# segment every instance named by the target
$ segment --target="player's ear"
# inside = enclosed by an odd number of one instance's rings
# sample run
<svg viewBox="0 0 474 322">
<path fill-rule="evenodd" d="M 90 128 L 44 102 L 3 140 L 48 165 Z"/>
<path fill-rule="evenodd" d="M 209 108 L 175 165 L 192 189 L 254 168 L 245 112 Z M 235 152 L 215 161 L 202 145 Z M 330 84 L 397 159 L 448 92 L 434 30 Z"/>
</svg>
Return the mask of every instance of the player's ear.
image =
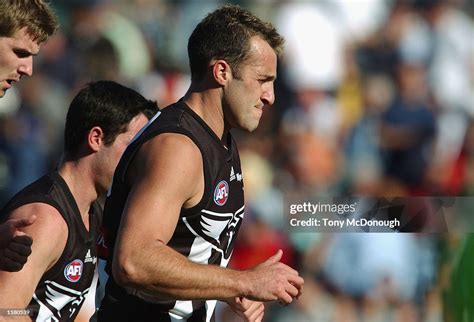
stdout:
<svg viewBox="0 0 474 322">
<path fill-rule="evenodd" d="M 98 126 L 95 126 L 89 130 L 87 138 L 87 142 L 89 147 L 92 151 L 97 152 L 104 143 L 104 133 L 102 129 Z"/>
<path fill-rule="evenodd" d="M 223 86 L 227 84 L 227 83 L 232 77 L 232 73 L 230 65 L 224 60 L 215 60 L 212 66 L 212 71 L 214 79 L 218 84 Z"/>
</svg>

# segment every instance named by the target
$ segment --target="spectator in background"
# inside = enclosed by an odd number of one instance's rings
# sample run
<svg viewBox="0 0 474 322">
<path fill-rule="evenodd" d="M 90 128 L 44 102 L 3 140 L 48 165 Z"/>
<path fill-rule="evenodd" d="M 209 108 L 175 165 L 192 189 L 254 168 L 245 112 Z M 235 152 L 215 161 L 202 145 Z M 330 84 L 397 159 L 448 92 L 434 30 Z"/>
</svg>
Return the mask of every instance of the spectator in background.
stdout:
<svg viewBox="0 0 474 322">
<path fill-rule="evenodd" d="M 442 191 L 452 196 L 457 196 L 461 195 L 466 196 L 472 196 L 474 193 L 474 118 L 470 118 L 468 128 L 467 128 L 462 147 L 451 168 L 448 168 L 448 172 L 447 179 L 443 182 L 441 191 Z"/>
<path fill-rule="evenodd" d="M 383 114 L 380 131 L 380 142 L 383 152 L 384 173 L 388 178 L 399 182 L 406 186 L 410 194 L 422 194 L 425 190 L 424 184 L 430 158 L 432 154 L 432 145 L 436 131 L 436 122 L 434 114 L 428 100 L 428 92 L 425 66 L 418 62 L 402 61 L 397 70 L 397 78 L 399 91 L 398 95 Z"/>
<path fill-rule="evenodd" d="M 381 117 L 385 110 L 393 99 L 394 91 L 394 86 L 389 78 L 383 74 L 365 75 L 362 85 L 364 108 L 364 112 L 361 119 L 356 123 L 348 137 L 348 141 L 346 147 L 346 169 L 349 183 L 348 192 L 357 195 L 376 196 L 380 194 L 383 184 L 383 180 L 382 158 L 379 143 L 379 138 L 378 134 L 381 121 Z"/>
<path fill-rule="evenodd" d="M 31 76 L 33 72 L 33 57 L 38 54 L 41 47 L 54 32 L 58 26 L 57 18 L 47 4 L 41 0 L 2 0 L 0 6 L 0 97 L 4 96 L 6 91 L 12 86 L 13 82 L 18 82 L 22 76 Z M 0 227 L 0 270 L 17 271 L 23 267 L 31 250 L 31 238 L 23 233 L 21 229 L 34 223 L 36 218 L 34 216 L 27 220 L 20 220 L 8 221 Z"/>
<path fill-rule="evenodd" d="M 295 94 L 295 100 L 288 105 L 282 119 L 281 130 L 281 148 L 288 157 L 285 164 L 296 186 L 302 187 L 304 191 L 319 193 L 327 193 L 338 180 L 337 175 L 343 162 L 340 150 L 340 136 L 344 119 L 349 113 L 343 114 L 341 107 L 333 96 L 344 77 L 345 26 L 344 14 L 340 10 L 342 6 L 317 2 L 288 1 L 278 8 L 276 21 L 288 43 L 288 48 L 284 56 L 283 65 L 285 81 Z M 359 6 L 368 10 L 365 2 Z"/>
<path fill-rule="evenodd" d="M 460 6 L 463 1 L 432 0 L 416 0 L 415 4 L 420 14 L 426 21 L 426 26 L 418 32 L 419 36 L 411 42 L 407 42 L 407 47 L 414 48 L 416 43 L 426 42 L 428 62 L 428 78 L 435 101 L 439 106 L 438 119 L 438 136 L 436 144 L 436 160 L 443 165 L 449 165 L 462 149 L 463 139 L 469 124 L 469 119 L 474 113 L 474 43 L 471 38 L 474 33 L 474 23 L 472 17 L 468 16 L 465 10 L 461 10 Z M 407 37 L 414 35 L 416 30 L 407 30 Z"/>
</svg>

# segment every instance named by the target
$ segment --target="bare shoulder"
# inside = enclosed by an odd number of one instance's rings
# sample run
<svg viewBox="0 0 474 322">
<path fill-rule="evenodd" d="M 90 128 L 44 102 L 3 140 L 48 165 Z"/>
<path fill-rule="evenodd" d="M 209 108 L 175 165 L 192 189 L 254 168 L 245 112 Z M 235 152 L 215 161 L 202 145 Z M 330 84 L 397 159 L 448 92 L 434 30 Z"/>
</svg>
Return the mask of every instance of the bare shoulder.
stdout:
<svg viewBox="0 0 474 322">
<path fill-rule="evenodd" d="M 149 141 L 145 143 L 142 150 L 146 153 L 152 156 L 163 157 L 163 156 L 172 157 L 191 157 L 199 159 L 201 156 L 200 151 L 196 144 L 193 142 L 191 138 L 183 134 L 175 133 L 164 133 L 159 135 L 158 135 Z M 163 155 L 163 152 L 167 152 L 167 153 Z"/>
<path fill-rule="evenodd" d="M 40 221 L 44 224 L 59 225 L 63 224 L 66 228 L 66 223 L 62 216 L 56 208 L 49 204 L 38 202 L 34 203 L 29 203 L 17 208 L 11 212 L 9 218 L 15 219 L 24 218 L 34 215 L 38 216 L 38 221 Z"/>
<path fill-rule="evenodd" d="M 48 204 L 42 203 L 31 203 L 22 206 L 12 211 L 9 218 L 14 219 L 18 219 L 27 218 L 36 215 L 37 219 L 32 225 L 23 228 L 22 230 L 29 235 L 36 241 L 43 240 L 41 239 L 49 240 L 48 244 L 52 245 L 57 244 L 62 242 L 66 243 L 68 232 L 68 228 L 64 219 L 56 208 Z"/>
<path fill-rule="evenodd" d="M 135 191 L 141 194 L 147 199 L 146 203 L 151 204 L 160 202 L 167 205 L 174 204 L 177 212 L 183 207 L 189 207 L 195 205 L 202 198 L 204 187 L 204 177 L 203 162 L 200 150 L 196 144 L 187 135 L 172 133 L 162 133 L 142 145 L 131 165 L 131 170 L 128 174 L 128 179 L 131 185 L 135 187 Z"/>
<path fill-rule="evenodd" d="M 174 133 L 163 133 L 155 137 L 147 142 L 141 147 L 136 159 L 135 166 L 139 169 L 146 169 L 147 172 L 161 171 L 165 169 L 169 172 L 177 174 L 194 175 L 198 175 L 202 170 L 202 158 L 201 153 L 197 145 L 186 135 Z"/>
<path fill-rule="evenodd" d="M 0 293 L 6 297 L 0 297 L 0 306 L 7 307 L 26 307 L 39 281 L 45 272 L 53 266 L 61 256 L 67 241 L 68 233 L 67 225 L 58 210 L 48 204 L 40 203 L 31 203 L 20 207 L 11 212 L 9 218 L 14 219 L 20 219 L 30 217 L 35 215 L 36 219 L 31 225 L 24 227 L 21 230 L 32 238 L 31 252 L 26 263 L 20 271 L 12 273 L 0 272 Z"/>
</svg>

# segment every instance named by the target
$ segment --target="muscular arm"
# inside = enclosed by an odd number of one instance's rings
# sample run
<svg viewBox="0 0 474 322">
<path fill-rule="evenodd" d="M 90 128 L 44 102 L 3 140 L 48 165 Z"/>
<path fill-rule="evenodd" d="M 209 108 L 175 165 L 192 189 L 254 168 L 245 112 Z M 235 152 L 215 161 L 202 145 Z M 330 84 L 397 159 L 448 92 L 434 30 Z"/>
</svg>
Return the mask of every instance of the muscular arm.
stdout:
<svg viewBox="0 0 474 322">
<path fill-rule="evenodd" d="M 177 224 L 181 208 L 194 206 L 202 197 L 204 185 L 202 157 L 198 148 L 189 138 L 178 134 L 167 134 L 157 136 L 143 146 L 131 166 L 136 175 L 125 207 L 115 249 L 113 268 L 114 278 L 125 287 L 142 291 L 153 297 L 160 298 L 167 297 L 175 299 L 213 299 L 243 296 L 263 300 L 280 300 L 288 304 L 299 293 L 303 282 L 296 271 L 278 261 L 281 254 L 251 271 L 237 271 L 210 265 L 203 265 L 191 262 L 185 257 L 166 245 L 172 236 Z"/>
<path fill-rule="evenodd" d="M 10 215 L 10 219 L 30 218 L 34 213 L 37 218 L 34 223 L 27 227 L 23 228 L 24 232 L 33 238 L 32 252 L 27 262 L 21 271 L 17 272 L 8 272 L 0 271 L 0 308 L 25 309 L 30 301 L 38 283 L 42 276 L 59 258 L 65 246 L 68 233 L 66 223 L 56 209 L 49 205 L 40 203 L 33 203 L 21 207 L 13 211 Z"/>
</svg>

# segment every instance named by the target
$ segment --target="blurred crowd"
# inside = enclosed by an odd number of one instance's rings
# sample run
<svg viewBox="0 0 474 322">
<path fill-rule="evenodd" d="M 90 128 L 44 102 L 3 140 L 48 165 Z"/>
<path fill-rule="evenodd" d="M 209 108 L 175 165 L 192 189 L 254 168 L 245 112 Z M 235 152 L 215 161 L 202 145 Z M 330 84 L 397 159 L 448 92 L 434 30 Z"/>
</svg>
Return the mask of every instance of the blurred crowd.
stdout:
<svg viewBox="0 0 474 322">
<path fill-rule="evenodd" d="M 474 188 L 474 2 L 466 0 L 330 0 L 312 1 L 232 1 L 273 22 L 286 39 L 285 53 L 279 64 L 275 105 L 265 112 L 257 132 L 250 134 L 236 132 L 242 160 L 246 194 L 247 212 L 231 264 L 234 268 L 247 268 L 264 260 L 280 248 L 284 250 L 284 261 L 302 271 L 306 277 L 304 296 L 288 307 L 268 306 L 266 321 L 416 321 L 431 322 L 444 321 L 440 294 L 446 285 L 452 251 L 463 236 L 455 234 L 353 234 L 289 233 L 285 228 L 285 199 L 303 196 L 309 200 L 321 196 L 472 196 Z M 2 204 L 21 188 L 57 165 L 60 155 L 65 114 L 72 98 L 86 82 L 102 79 L 114 80 L 134 88 L 163 107 L 181 98 L 190 82 L 186 47 L 188 35 L 203 16 L 225 2 L 213 0 L 50 0 L 62 20 L 60 30 L 45 46 L 35 63 L 35 76 L 12 88 L 0 102 L 0 200 Z M 235 321 L 231 313 L 221 307 L 219 321 Z"/>
</svg>

